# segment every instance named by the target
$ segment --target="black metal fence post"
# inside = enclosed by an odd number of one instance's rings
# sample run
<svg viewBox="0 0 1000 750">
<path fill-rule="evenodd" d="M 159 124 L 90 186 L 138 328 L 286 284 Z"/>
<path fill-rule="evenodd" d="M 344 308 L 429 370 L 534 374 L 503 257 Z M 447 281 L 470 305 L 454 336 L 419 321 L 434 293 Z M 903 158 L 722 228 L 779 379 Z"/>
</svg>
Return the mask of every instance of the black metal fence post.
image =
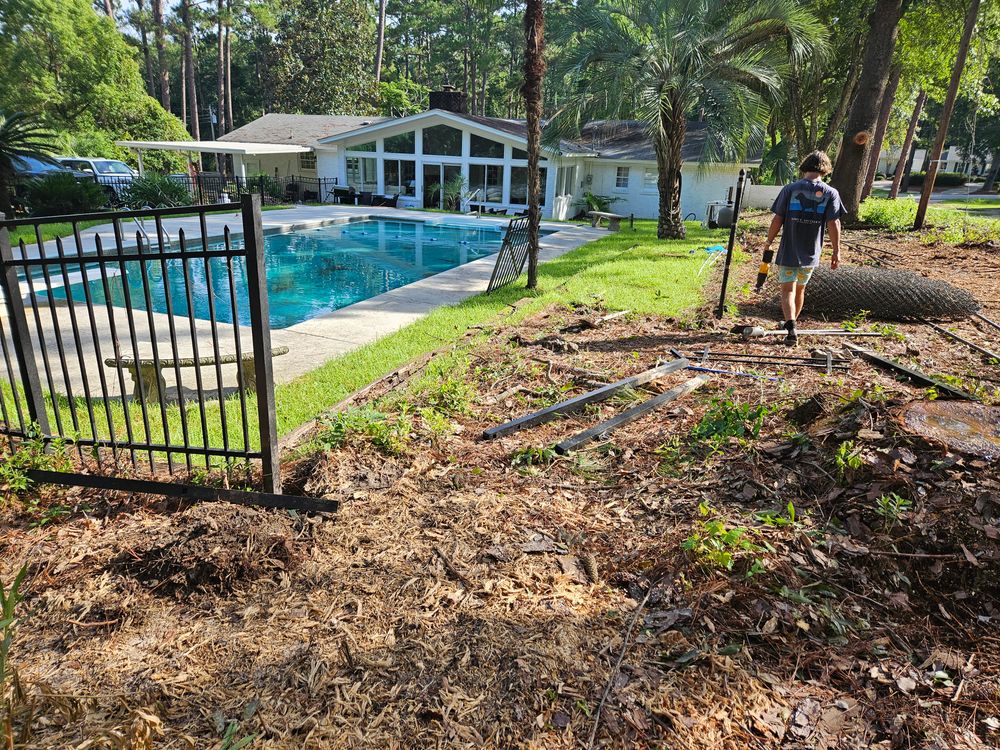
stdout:
<svg viewBox="0 0 1000 750">
<path fill-rule="evenodd" d="M 269 312 L 261 212 L 261 198 L 256 195 L 242 195 L 241 200 L 249 299 L 249 308 L 254 357 L 255 378 L 257 386 L 257 406 L 260 430 L 263 487 L 265 492 L 281 494 L 281 486 L 271 351 Z"/>
<path fill-rule="evenodd" d="M 721 319 L 724 314 L 728 282 L 736 235 L 738 221 L 741 205 L 746 173 L 746 169 L 740 169 L 735 195 L 727 250 L 722 282 L 719 305 L 716 311 L 716 317 Z"/>
<path fill-rule="evenodd" d="M 0 226 L 0 259 L 3 265 L 3 273 L 0 278 L 11 324 L 11 337 L 18 364 L 28 412 L 30 417 L 43 435 L 49 434 L 50 430 L 40 379 L 20 288 L 20 284 L 13 256 L 8 227 Z M 45 347 L 43 331 L 39 330 L 39 345 Z M 17 388 L 17 383 L 11 383 L 11 388 Z M 0 221 L 6 217 L 0 212 Z M 31 273 L 30 269 L 26 269 L 26 273 Z"/>
</svg>

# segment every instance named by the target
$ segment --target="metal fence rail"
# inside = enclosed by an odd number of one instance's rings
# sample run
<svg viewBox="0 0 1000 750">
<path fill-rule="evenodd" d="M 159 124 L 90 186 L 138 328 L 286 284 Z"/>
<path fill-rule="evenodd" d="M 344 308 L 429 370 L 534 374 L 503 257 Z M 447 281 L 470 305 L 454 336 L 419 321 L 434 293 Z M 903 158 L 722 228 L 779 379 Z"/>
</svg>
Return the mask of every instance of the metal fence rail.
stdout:
<svg viewBox="0 0 1000 750">
<path fill-rule="evenodd" d="M 519 277 L 527 260 L 530 244 L 530 222 L 528 217 L 518 217 L 510 220 L 488 287 L 487 292 L 491 292 L 512 282 Z"/>
<path fill-rule="evenodd" d="M 272 354 L 259 195 L 244 195 L 239 203 L 0 221 L 0 285 L 7 315 L 0 315 L 0 431 L 12 451 L 21 440 L 67 441 L 97 473 L 114 473 L 130 465 L 141 473 L 189 474 L 199 468 L 261 462 L 264 492 L 281 493 L 271 358 Z M 241 211 L 241 221 L 211 237 L 207 220 L 214 214 Z M 183 213 L 191 215 L 189 231 L 167 237 L 162 220 Z M 45 223 L 69 222 L 73 229 L 69 239 L 43 240 Z M 9 231 L 29 226 L 34 243 L 22 239 L 12 246 Z M 107 219 L 107 228 L 81 231 L 81 222 Z"/>
</svg>

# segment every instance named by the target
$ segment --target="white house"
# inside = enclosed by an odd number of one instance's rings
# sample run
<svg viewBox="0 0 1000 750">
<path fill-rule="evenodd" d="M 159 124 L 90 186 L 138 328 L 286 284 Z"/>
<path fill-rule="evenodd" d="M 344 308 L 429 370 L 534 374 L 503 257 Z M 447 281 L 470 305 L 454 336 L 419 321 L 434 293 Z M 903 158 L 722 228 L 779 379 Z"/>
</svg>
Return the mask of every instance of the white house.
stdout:
<svg viewBox="0 0 1000 750">
<path fill-rule="evenodd" d="M 527 207 L 527 135 L 525 122 L 465 114 L 458 91 L 432 93 L 431 110 L 400 118 L 267 114 L 211 142 L 120 142 L 136 150 L 163 148 L 179 151 L 231 154 L 237 177 L 265 174 L 277 178 L 294 177 L 383 195 L 399 195 L 398 206 L 426 208 L 441 206 L 441 185 L 461 175 L 469 189 L 472 203 L 493 210 L 520 210 Z M 658 214 L 657 169 L 653 145 L 642 124 L 628 121 L 605 121 L 588 124 L 580 138 L 542 148 L 543 215 L 561 220 L 578 214 L 584 192 L 612 197 L 614 212 L 649 219 Z M 685 143 L 681 199 L 685 217 L 703 220 L 708 202 L 726 200 L 741 167 L 752 167 L 760 162 L 700 164 L 706 136 L 705 125 L 691 122 Z M 316 191 L 318 200 L 332 200 L 333 191 L 325 188 Z"/>
</svg>

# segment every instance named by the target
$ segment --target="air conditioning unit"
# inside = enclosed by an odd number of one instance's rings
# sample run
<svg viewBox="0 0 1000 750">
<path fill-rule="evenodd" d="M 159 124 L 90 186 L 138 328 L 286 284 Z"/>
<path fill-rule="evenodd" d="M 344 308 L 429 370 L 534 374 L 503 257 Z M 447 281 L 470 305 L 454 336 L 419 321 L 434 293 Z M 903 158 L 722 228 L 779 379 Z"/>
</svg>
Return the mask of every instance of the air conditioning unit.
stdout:
<svg viewBox="0 0 1000 750">
<path fill-rule="evenodd" d="M 706 217 L 704 225 L 710 229 L 727 228 L 731 226 L 733 215 L 733 204 L 727 201 L 710 201 L 706 207 Z"/>
</svg>

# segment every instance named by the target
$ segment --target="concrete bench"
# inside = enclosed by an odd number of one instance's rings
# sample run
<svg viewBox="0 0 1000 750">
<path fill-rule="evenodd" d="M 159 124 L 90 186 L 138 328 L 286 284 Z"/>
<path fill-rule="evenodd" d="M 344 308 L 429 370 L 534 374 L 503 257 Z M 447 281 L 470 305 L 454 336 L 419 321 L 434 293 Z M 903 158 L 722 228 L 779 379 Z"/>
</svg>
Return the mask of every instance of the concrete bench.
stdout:
<svg viewBox="0 0 1000 750">
<path fill-rule="evenodd" d="M 255 355 L 251 352 L 243 354 L 239 361 L 235 354 L 223 355 L 217 359 L 212 356 L 198 358 L 164 359 L 159 360 L 140 358 L 137 363 L 133 357 L 108 358 L 104 360 L 106 366 L 116 368 L 124 368 L 129 371 L 134 385 L 133 397 L 138 400 L 144 393 L 147 402 L 158 402 L 160 393 L 166 393 L 166 386 L 162 371 L 166 369 L 193 367 L 213 367 L 217 364 L 221 365 L 238 363 L 245 388 L 250 391 L 256 391 L 256 376 L 254 366 Z M 290 349 L 286 346 L 272 347 L 271 356 L 275 357 L 287 354 Z"/>
<path fill-rule="evenodd" d="M 607 220 L 609 231 L 619 231 L 621 222 L 628 217 L 612 213 L 597 211 L 590 211 L 586 214 L 591 220 L 591 226 L 597 228 L 601 226 L 602 220 Z"/>
</svg>

